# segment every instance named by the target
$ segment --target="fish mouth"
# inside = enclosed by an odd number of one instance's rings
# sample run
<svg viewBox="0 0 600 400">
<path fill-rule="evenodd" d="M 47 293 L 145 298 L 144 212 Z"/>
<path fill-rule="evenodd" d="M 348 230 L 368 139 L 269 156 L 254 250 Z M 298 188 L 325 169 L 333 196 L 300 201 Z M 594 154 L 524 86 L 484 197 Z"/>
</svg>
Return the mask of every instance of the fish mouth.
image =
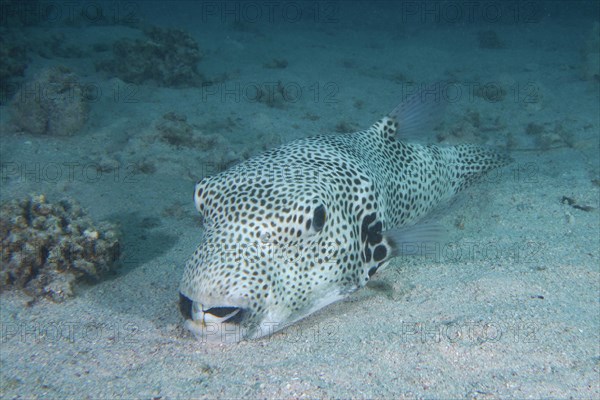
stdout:
<svg viewBox="0 0 600 400">
<path fill-rule="evenodd" d="M 219 306 L 200 310 L 199 318 L 192 318 L 196 320 L 202 319 L 205 324 L 211 322 L 222 323 L 235 324 L 239 324 L 242 320 L 243 313 L 243 309 L 239 307 L 223 306 Z"/>
<path fill-rule="evenodd" d="M 193 301 L 180 293 L 180 310 L 185 319 L 185 327 L 189 330 L 202 342 L 238 342 L 245 338 L 245 333 L 247 333 L 242 324 L 247 313 L 247 309 L 238 306 L 228 305 L 212 305 L 208 307 L 199 302 Z"/>
</svg>

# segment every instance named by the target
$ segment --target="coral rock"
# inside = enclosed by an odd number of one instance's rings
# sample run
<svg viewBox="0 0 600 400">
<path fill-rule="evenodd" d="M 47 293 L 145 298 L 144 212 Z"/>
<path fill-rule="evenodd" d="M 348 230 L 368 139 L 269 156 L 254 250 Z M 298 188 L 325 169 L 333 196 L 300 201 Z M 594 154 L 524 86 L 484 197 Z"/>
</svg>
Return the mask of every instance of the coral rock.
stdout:
<svg viewBox="0 0 600 400">
<path fill-rule="evenodd" d="M 175 29 L 163 29 L 155 27 L 144 28 L 145 39 L 122 39 L 115 42 L 113 46 L 113 59 L 96 63 L 96 69 L 105 71 L 115 75 L 124 81 L 136 84 L 148 82 L 153 82 L 159 86 L 172 87 L 199 86 L 203 81 L 203 77 L 197 70 L 197 63 L 201 60 L 202 56 L 197 43 L 188 33 Z"/>
<path fill-rule="evenodd" d="M 13 122 L 24 131 L 35 134 L 64 135 L 72 135 L 81 129 L 87 120 L 89 113 L 88 103 L 85 96 L 84 88 L 79 82 L 79 78 L 67 68 L 59 66 L 45 70 L 34 80 L 24 84 L 23 88 L 17 92 L 12 101 L 11 107 Z"/>
<path fill-rule="evenodd" d="M 66 199 L 56 203 L 48 203 L 44 195 L 28 197 L 20 201 L 15 200 L 2 204 L 0 211 L 0 233 L 1 247 L 0 290 L 10 287 L 22 288 L 34 297 L 46 296 L 56 301 L 61 301 L 73 295 L 72 284 L 80 279 L 97 280 L 117 267 L 120 252 L 119 243 L 119 234 L 116 227 L 109 223 L 102 223 L 96 226 L 75 201 Z"/>
</svg>

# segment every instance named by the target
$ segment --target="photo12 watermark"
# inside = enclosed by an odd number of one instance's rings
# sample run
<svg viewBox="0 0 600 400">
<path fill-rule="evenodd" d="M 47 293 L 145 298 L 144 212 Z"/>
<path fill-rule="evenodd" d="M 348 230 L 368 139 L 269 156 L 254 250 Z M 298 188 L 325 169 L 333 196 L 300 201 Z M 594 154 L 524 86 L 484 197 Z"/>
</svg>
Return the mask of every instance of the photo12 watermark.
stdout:
<svg viewBox="0 0 600 400">
<path fill-rule="evenodd" d="M 432 241 L 412 242 L 408 241 L 396 244 L 399 259 L 408 261 L 412 257 L 418 256 L 423 258 L 427 261 L 435 264 L 446 263 L 478 263 L 486 261 L 497 262 L 526 263 L 537 263 L 547 247 L 546 243 L 533 240 L 525 240 L 518 242 L 488 240 L 490 241 L 462 241 L 450 242 Z"/>
<path fill-rule="evenodd" d="M 68 321 L 34 322 L 0 322 L 0 343 L 5 344 L 9 344 L 16 341 L 28 344 L 51 343 L 74 343 L 78 342 L 95 343 L 103 342 L 112 344 L 121 343 L 138 343 L 139 339 L 139 328 L 136 324 L 129 322 L 82 322 Z"/>
<path fill-rule="evenodd" d="M 138 162 L 124 163 L 116 162 L 108 164 L 104 163 L 76 160 L 60 162 L 10 161 L 0 163 L 0 183 L 5 184 L 9 182 L 14 183 L 48 183 L 52 184 L 80 182 L 85 183 L 97 183 L 103 181 L 111 181 L 116 183 L 131 184 L 139 182 L 145 170 L 145 164 Z"/>
<path fill-rule="evenodd" d="M 425 103 L 434 103 L 453 104 L 461 102 L 474 103 L 477 101 L 484 101 L 488 103 L 499 103 L 505 101 L 509 101 L 520 104 L 535 103 L 540 102 L 542 97 L 539 85 L 532 81 L 522 82 L 513 82 L 509 84 L 497 81 L 457 81 L 455 82 L 433 82 L 429 83 L 407 82 L 402 83 L 397 90 L 400 102 L 406 102 L 407 100 L 418 101 Z"/>
<path fill-rule="evenodd" d="M 423 24 L 459 24 L 463 25 L 470 24 L 525 24 L 538 23 L 544 15 L 543 2 L 537 1 L 448 1 L 425 0 L 423 1 L 403 1 L 397 2 L 398 14 L 398 21 L 404 24 L 416 23 Z"/>
<path fill-rule="evenodd" d="M 223 24 L 256 24 L 270 24 L 310 22 L 327 24 L 338 23 L 340 19 L 340 9 L 341 3 L 337 1 L 251 1 L 204 1 L 200 2 L 199 20 L 204 23 L 215 22 Z"/>
<path fill-rule="evenodd" d="M 13 25 L 16 21 L 25 26 L 46 25 L 73 25 L 79 21 L 83 21 L 88 24 L 108 24 L 133 25 L 139 23 L 141 18 L 140 11 L 143 2 L 130 1 L 62 1 L 4 1 L 0 2 L 0 24 L 4 26 Z"/>
<path fill-rule="evenodd" d="M 333 81 L 323 82 L 318 81 L 312 82 L 307 82 L 285 81 L 280 80 L 278 81 L 259 81 L 237 82 L 211 83 L 203 84 L 200 89 L 200 102 L 240 103 L 264 103 L 271 106 L 279 104 L 304 102 L 321 103 L 339 103 L 339 97 L 340 87 L 338 83 Z"/>
<path fill-rule="evenodd" d="M 538 343 L 542 337 L 542 329 L 538 323 L 530 322 L 515 322 L 496 320 L 498 321 L 472 321 L 450 322 L 420 321 L 404 321 L 399 324 L 399 328 L 389 334 L 404 343 L 434 344 L 432 343 L 467 344 L 497 343 L 502 341 L 516 343 Z"/>
<path fill-rule="evenodd" d="M 248 324 L 244 325 L 234 324 L 225 324 L 206 322 L 200 324 L 192 323 L 198 328 L 194 329 L 196 337 L 201 343 L 236 343 L 242 340 L 277 341 L 283 341 L 289 343 L 298 343 L 302 342 L 311 343 L 335 343 L 341 340 L 340 327 L 338 324 L 325 322 L 321 324 L 313 324 L 306 326 L 299 324 L 294 324 L 290 325 L 275 321 L 264 321 L 257 324 Z"/>
<path fill-rule="evenodd" d="M 50 82 L 44 82 L 37 80 L 22 83 L 0 82 L 0 103 L 10 102 L 24 106 L 54 102 L 65 104 L 71 104 L 79 102 L 90 105 L 103 101 L 111 102 L 119 104 L 132 104 L 144 102 L 139 85 L 118 81 L 114 81 L 110 84 L 66 78 L 62 83 Z M 63 74 L 70 74 L 68 70 L 63 70 Z"/>
</svg>

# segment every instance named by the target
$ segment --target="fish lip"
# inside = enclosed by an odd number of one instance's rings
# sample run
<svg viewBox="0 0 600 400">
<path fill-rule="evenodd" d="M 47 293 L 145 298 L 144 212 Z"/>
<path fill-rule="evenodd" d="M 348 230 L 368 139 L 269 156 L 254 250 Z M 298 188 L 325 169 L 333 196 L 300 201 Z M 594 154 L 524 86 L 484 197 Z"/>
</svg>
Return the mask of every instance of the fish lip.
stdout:
<svg viewBox="0 0 600 400">
<path fill-rule="evenodd" d="M 219 306 L 202 310 L 204 321 L 205 323 L 212 322 L 232 324 L 238 324 L 242 322 L 244 314 L 245 309 L 240 307 L 226 306 Z"/>
<path fill-rule="evenodd" d="M 207 305 L 200 302 L 192 301 L 190 313 L 190 319 L 206 324 L 209 323 L 218 323 L 237 324 L 241 323 L 247 310 L 245 308 L 235 305 L 229 304 Z"/>
<path fill-rule="evenodd" d="M 217 319 L 224 321 L 234 316 L 234 314 L 245 314 L 245 311 L 249 311 L 249 303 L 247 299 L 230 297 L 232 298 L 221 299 L 209 296 L 191 296 L 181 291 L 179 293 L 179 308 L 181 313 L 185 319 L 191 319 L 195 320 L 200 319 L 202 315 L 206 313 L 210 314 L 209 318 Z M 240 318 L 242 315 L 238 315 Z"/>
<path fill-rule="evenodd" d="M 199 299 L 193 299 L 180 292 L 180 302 L 179 307 L 185 321 L 184 328 L 191 332 L 198 340 L 204 343 L 215 343 L 220 344 L 227 343 L 236 343 L 251 338 L 255 336 L 252 320 L 253 310 L 248 304 L 247 300 L 243 298 L 231 298 L 220 300 L 209 296 L 205 296 Z"/>
<path fill-rule="evenodd" d="M 249 331 L 242 323 L 247 315 L 248 310 L 240 307 L 236 307 L 226 306 L 203 309 L 201 304 L 195 304 L 195 311 L 192 311 L 192 318 L 185 321 L 184 326 L 189 331 L 202 343 L 221 344 L 226 344 L 237 343 L 248 338 Z"/>
</svg>

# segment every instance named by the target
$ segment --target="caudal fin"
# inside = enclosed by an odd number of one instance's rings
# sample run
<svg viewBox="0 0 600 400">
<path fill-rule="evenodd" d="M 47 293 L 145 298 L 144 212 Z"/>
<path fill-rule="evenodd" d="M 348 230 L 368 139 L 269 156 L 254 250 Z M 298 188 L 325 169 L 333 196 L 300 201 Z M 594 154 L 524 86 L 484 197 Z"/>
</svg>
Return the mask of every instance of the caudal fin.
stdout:
<svg viewBox="0 0 600 400">
<path fill-rule="evenodd" d="M 492 170 L 505 166 L 511 163 L 512 159 L 507 153 L 481 146 L 475 145 L 458 145 L 452 147 L 444 148 L 442 151 L 446 159 L 447 164 L 453 171 L 452 179 L 455 193 L 459 192 L 463 189 L 482 178 L 485 174 Z"/>
</svg>

